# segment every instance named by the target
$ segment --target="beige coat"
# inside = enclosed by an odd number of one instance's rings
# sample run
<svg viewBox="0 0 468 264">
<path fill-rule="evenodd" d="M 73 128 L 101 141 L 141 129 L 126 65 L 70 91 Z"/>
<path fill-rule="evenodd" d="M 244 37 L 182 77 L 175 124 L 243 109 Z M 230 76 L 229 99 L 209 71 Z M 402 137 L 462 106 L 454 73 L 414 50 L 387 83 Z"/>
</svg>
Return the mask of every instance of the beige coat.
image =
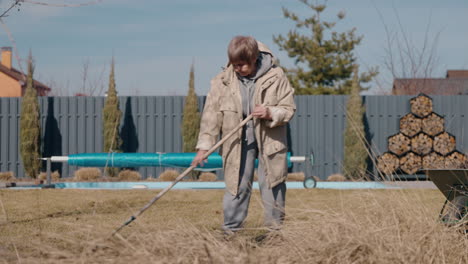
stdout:
<svg viewBox="0 0 468 264">
<path fill-rule="evenodd" d="M 259 157 L 264 163 L 266 178 L 270 189 L 285 180 L 287 176 L 287 162 L 286 158 L 287 148 L 287 123 L 293 116 L 296 108 L 293 97 L 294 91 L 281 68 L 274 65 L 271 69 L 257 80 L 254 96 L 254 104 L 264 104 L 270 111 L 273 120 L 254 119 L 255 133 L 259 150 Z M 243 117 L 242 113 L 241 96 L 238 79 L 231 64 L 211 81 L 211 88 L 207 96 L 201 122 L 198 144 L 196 148 L 200 150 L 207 150 L 217 143 L 219 135 L 226 135 L 242 121 Z M 237 194 L 239 181 L 239 173 L 241 154 L 241 144 L 242 130 L 240 130 L 224 143 L 221 149 L 226 187 L 233 195 Z M 259 43 L 260 51 L 271 53 L 263 44 Z"/>
</svg>

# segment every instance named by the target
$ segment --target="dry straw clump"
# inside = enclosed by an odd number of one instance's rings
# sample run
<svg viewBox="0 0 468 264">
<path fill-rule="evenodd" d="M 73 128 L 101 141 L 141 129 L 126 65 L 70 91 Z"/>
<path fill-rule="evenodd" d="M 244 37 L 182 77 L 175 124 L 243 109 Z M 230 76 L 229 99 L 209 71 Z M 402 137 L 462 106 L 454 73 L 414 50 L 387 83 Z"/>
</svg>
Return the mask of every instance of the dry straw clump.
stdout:
<svg viewBox="0 0 468 264">
<path fill-rule="evenodd" d="M 209 172 L 205 172 L 201 173 L 201 174 L 199 178 L 199 181 L 205 181 L 209 182 L 216 181 L 217 179 L 217 175 L 215 173 Z"/>
<path fill-rule="evenodd" d="M 346 181 L 345 175 L 344 177 L 342 174 L 331 174 L 333 175 L 329 175 L 327 179 L 327 181 Z"/>
<path fill-rule="evenodd" d="M 142 178 L 141 174 L 137 171 L 126 169 L 124 170 L 122 170 L 118 175 L 119 180 L 122 181 L 138 181 L 142 179 Z"/>
<path fill-rule="evenodd" d="M 10 171 L 6 172 L 0 172 L 0 181 L 11 181 L 16 179 L 14 175 L 14 172 Z"/>
<path fill-rule="evenodd" d="M 60 178 L 60 174 L 58 170 L 57 170 L 51 173 L 51 180 L 54 181 L 58 181 Z M 39 180 L 47 180 L 47 173 L 45 172 L 41 172 L 38 177 Z"/>
<path fill-rule="evenodd" d="M 300 172 L 301 173 L 289 173 L 287 176 L 287 181 L 304 181 L 305 176 L 304 173 Z"/>
<path fill-rule="evenodd" d="M 74 179 L 77 181 L 97 181 L 100 177 L 101 179 L 102 174 L 101 170 L 98 168 L 81 168 L 74 172 Z"/>
<path fill-rule="evenodd" d="M 177 170 L 171 169 L 167 169 L 169 170 L 166 170 L 159 175 L 159 179 L 162 181 L 174 181 L 180 174 Z"/>
</svg>

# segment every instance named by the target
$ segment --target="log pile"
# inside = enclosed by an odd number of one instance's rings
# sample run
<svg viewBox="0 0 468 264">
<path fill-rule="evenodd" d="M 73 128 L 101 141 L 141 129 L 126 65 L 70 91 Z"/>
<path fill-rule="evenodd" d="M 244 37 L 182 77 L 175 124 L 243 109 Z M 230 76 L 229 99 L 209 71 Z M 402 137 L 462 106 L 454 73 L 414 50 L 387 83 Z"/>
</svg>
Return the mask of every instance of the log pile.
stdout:
<svg viewBox="0 0 468 264">
<path fill-rule="evenodd" d="M 380 156 L 378 158 L 377 162 L 377 166 L 378 170 L 387 175 L 394 174 L 399 167 L 399 159 L 396 155 L 387 152 Z"/>
<path fill-rule="evenodd" d="M 418 155 L 412 152 L 410 152 L 404 156 L 400 158 L 400 169 L 408 174 L 414 174 L 418 171 L 419 171 L 422 166 L 422 158 Z"/>
<path fill-rule="evenodd" d="M 399 156 L 411 150 L 411 142 L 410 138 L 401 133 L 396 134 L 396 135 L 389 137 L 388 142 L 388 150 L 395 154 Z"/>
<path fill-rule="evenodd" d="M 430 154 L 424 156 L 422 159 L 423 164 L 423 168 L 428 169 L 432 169 L 445 168 L 445 157 L 435 152 L 431 152 Z"/>
<path fill-rule="evenodd" d="M 411 150 L 415 152 L 416 154 L 420 155 L 424 155 L 429 154 L 432 150 L 433 142 L 432 138 L 428 135 L 424 133 L 420 133 L 412 138 L 411 139 Z"/>
<path fill-rule="evenodd" d="M 400 119 L 400 129 L 401 133 L 402 133 L 410 137 L 411 137 L 415 135 L 421 131 L 422 127 L 422 119 L 421 119 L 410 113 L 404 116 Z"/>
<path fill-rule="evenodd" d="M 431 98 L 423 94 L 411 99 L 410 102 L 411 113 L 412 113 L 422 118 L 426 117 L 427 116 L 433 112 L 432 108 L 433 104 Z"/>
<path fill-rule="evenodd" d="M 455 151 L 446 157 L 445 162 L 445 167 L 448 168 L 465 168 L 465 166 L 467 159 L 465 155 L 457 151 Z"/>
<path fill-rule="evenodd" d="M 446 155 L 451 152 L 455 150 L 456 144 L 455 137 L 446 132 L 444 132 L 439 135 L 437 135 L 434 139 L 434 150 L 442 155 Z"/>
<path fill-rule="evenodd" d="M 409 100 L 411 112 L 400 118 L 400 132 L 394 135 L 388 137 L 388 151 L 377 157 L 377 169 L 382 173 L 386 175 L 396 173 L 415 174 L 425 169 L 456 169 L 465 168 L 468 162 L 466 155 L 456 150 L 456 141 L 454 136 L 445 131 L 444 122 L 444 118 L 433 111 L 433 103 L 431 98 L 423 94 L 421 94 Z"/>
<path fill-rule="evenodd" d="M 428 116 L 422 119 L 422 131 L 427 134 L 431 136 L 434 136 L 443 132 L 444 130 L 444 119 L 440 116 L 435 113 L 433 113 Z"/>
</svg>

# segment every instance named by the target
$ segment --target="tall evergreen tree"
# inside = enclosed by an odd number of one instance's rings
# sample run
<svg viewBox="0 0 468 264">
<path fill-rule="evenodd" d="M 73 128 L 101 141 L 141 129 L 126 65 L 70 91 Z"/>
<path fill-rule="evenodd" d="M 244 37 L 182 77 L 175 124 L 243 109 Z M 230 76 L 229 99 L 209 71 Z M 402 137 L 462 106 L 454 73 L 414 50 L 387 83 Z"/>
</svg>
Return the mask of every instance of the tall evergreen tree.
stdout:
<svg viewBox="0 0 468 264">
<path fill-rule="evenodd" d="M 303 19 L 283 7 L 283 13 L 285 17 L 295 22 L 296 29 L 289 31 L 286 37 L 279 35 L 273 37 L 274 42 L 279 45 L 280 50 L 285 50 L 288 54 L 288 56 L 295 59 L 295 68 L 285 69 L 291 83 L 296 90 L 296 94 L 349 94 L 350 90 L 352 73 L 356 58 L 353 52 L 355 47 L 361 43 L 362 36 L 355 36 L 356 29 L 354 28 L 346 32 L 340 33 L 334 31 L 330 32 L 337 22 L 322 21 L 321 14 L 325 9 L 327 5 L 319 4 L 312 4 L 307 0 L 300 0 L 308 7 L 313 10 L 313 16 Z M 376 67 L 360 76 L 359 81 L 363 83 L 369 82 L 378 72 Z M 337 14 L 338 20 L 342 20 L 345 16 L 344 11 Z"/>
<path fill-rule="evenodd" d="M 120 123 L 122 113 L 119 107 L 119 101 L 116 89 L 114 68 L 115 64 L 114 62 L 114 58 L 112 58 L 110 74 L 109 79 L 109 85 L 103 111 L 103 130 L 104 148 L 104 152 L 121 152 L 122 140 L 119 133 Z M 119 171 L 118 168 L 106 168 L 106 174 L 112 177 L 117 176 Z"/>
<path fill-rule="evenodd" d="M 355 65 L 351 89 L 351 93 L 348 98 L 346 109 L 346 127 L 344 137 L 344 158 L 343 171 L 345 176 L 349 179 L 361 179 L 365 178 L 367 165 L 368 153 L 368 146 L 365 135 L 364 123 L 363 120 L 365 112 L 365 108 L 362 103 L 362 99 L 360 95 L 360 90 L 358 78 L 358 67 Z"/>
<path fill-rule="evenodd" d="M 36 178 L 41 167 L 40 153 L 41 143 L 40 118 L 40 110 L 38 101 L 37 92 L 34 86 L 33 74 L 34 70 L 34 65 L 32 55 L 30 51 L 28 59 L 28 72 L 26 82 L 26 87 L 24 95 L 22 99 L 21 107 L 20 126 L 20 152 L 23 163 L 25 173 L 32 178 Z"/>
<path fill-rule="evenodd" d="M 199 132 L 200 120 L 200 114 L 198 110 L 198 101 L 197 96 L 195 92 L 194 77 L 194 67 L 193 62 L 190 69 L 189 82 L 189 87 L 187 96 L 185 98 L 185 103 L 183 113 L 182 129 L 183 145 L 183 152 L 194 152 L 197 142 Z M 191 178 L 198 178 L 199 173 L 195 172 L 191 174 Z"/>
</svg>

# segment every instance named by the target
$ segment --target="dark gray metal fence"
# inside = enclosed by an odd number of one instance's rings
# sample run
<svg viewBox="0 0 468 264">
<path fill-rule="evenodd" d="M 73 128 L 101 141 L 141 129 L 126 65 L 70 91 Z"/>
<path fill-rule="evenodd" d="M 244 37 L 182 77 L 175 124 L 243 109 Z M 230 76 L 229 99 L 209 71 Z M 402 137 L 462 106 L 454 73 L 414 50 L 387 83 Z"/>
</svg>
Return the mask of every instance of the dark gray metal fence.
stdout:
<svg viewBox="0 0 468 264">
<path fill-rule="evenodd" d="M 315 158 L 314 174 L 323 179 L 334 173 L 340 173 L 343 157 L 343 136 L 345 125 L 346 96 L 326 96 L 296 96 L 298 110 L 294 118 L 290 123 L 290 150 L 294 156 L 302 156 L 313 150 Z M 89 152 L 102 152 L 102 110 L 104 103 L 104 97 L 40 97 L 43 146 L 43 157 L 58 156 Z M 172 97 L 120 97 L 120 106 L 123 113 L 121 130 L 125 152 L 182 152 L 182 142 L 180 129 L 184 102 L 184 96 L 174 96 Z M 365 118 L 367 135 L 374 157 L 379 155 L 387 150 L 387 137 L 399 132 L 399 119 L 410 111 L 409 101 L 413 96 L 363 96 L 367 111 Z M 0 171 L 13 171 L 18 178 L 24 176 L 19 151 L 19 123 L 21 98 L 0 98 Z M 468 96 L 433 96 L 434 111 L 445 118 L 445 130 L 455 136 L 458 150 L 464 153 L 468 150 L 468 143 L 465 135 L 468 131 L 468 107 L 466 103 Z M 72 176 L 77 167 L 62 164 L 53 164 L 52 169 L 61 171 L 62 178 Z M 145 177 L 157 177 L 165 168 L 147 167 L 138 170 Z M 303 171 L 303 164 L 295 164 L 292 171 Z M 201 109 L 205 98 L 199 96 L 199 104 Z"/>
</svg>

